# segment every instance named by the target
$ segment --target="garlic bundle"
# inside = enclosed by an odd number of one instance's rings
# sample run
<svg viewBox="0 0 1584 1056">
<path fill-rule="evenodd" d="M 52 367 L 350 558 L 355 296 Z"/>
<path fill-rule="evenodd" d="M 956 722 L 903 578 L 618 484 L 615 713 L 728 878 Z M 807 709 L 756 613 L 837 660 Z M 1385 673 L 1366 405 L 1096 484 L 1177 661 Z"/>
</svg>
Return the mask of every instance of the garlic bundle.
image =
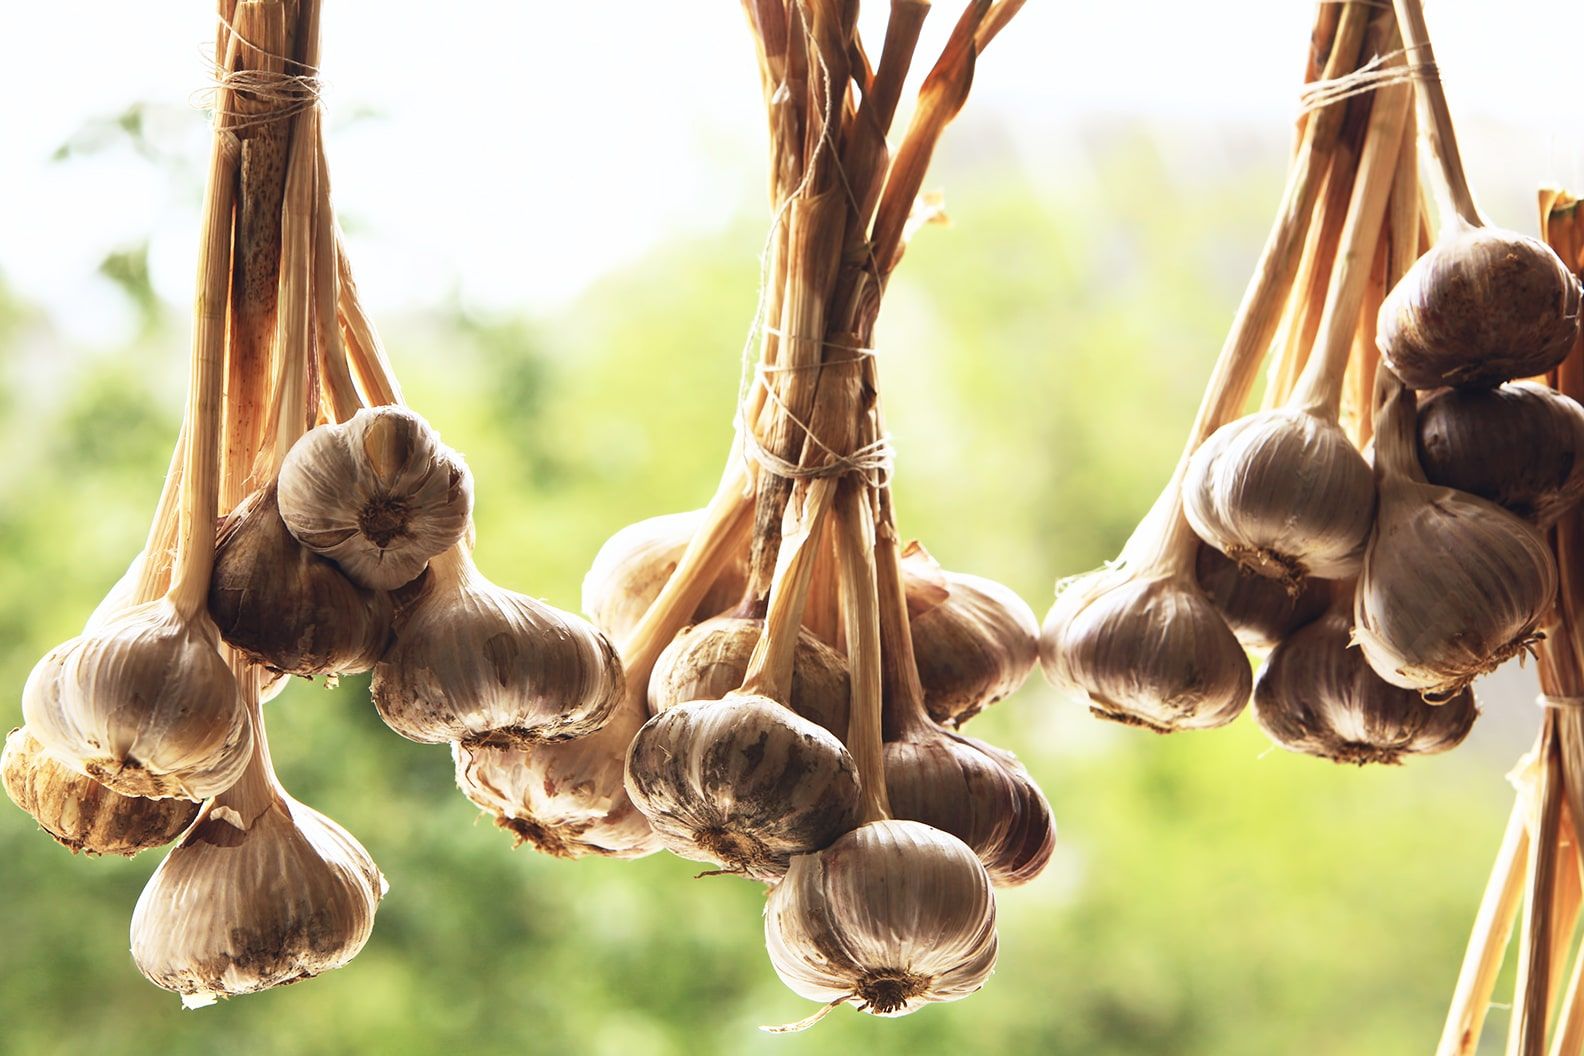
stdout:
<svg viewBox="0 0 1584 1056">
<path fill-rule="evenodd" d="M 755 647 L 762 635 L 765 620 L 727 615 L 705 621 L 678 635 L 656 661 L 648 686 L 648 702 L 652 714 L 689 701 L 720 699 L 743 683 Z M 850 684 L 845 659 L 803 626 L 798 629 L 787 704 L 794 712 L 840 737 L 848 728 Z"/>
<path fill-rule="evenodd" d="M 354 584 L 335 563 L 298 543 L 281 520 L 273 482 L 238 506 L 223 523 L 219 532 L 215 567 L 209 590 L 208 609 L 226 642 L 253 661 L 272 670 L 305 676 L 368 671 L 384 652 L 391 638 L 392 605 L 388 594 Z"/>
<path fill-rule="evenodd" d="M 902 1016 L 927 1004 L 961 999 L 984 986 L 994 968 L 998 950 L 995 903 L 988 876 L 973 852 L 958 838 L 914 821 L 874 820 L 846 834 L 820 854 L 794 857 L 783 880 L 770 890 L 765 909 L 765 937 L 771 963 L 784 983 L 803 998 L 830 1004 L 852 1001 L 861 1011 L 880 1016 Z"/>
<path fill-rule="evenodd" d="M 387 886 L 365 849 L 337 823 L 288 797 L 274 777 L 262 731 L 257 731 L 248 768 L 236 785 L 205 805 L 196 821 L 149 880 L 134 910 L 131 927 L 131 952 L 140 972 L 154 984 L 180 994 L 186 1007 L 202 1007 L 221 997 L 251 993 L 301 980 L 344 965 L 358 953 L 370 935 L 376 910 Z"/>
<path fill-rule="evenodd" d="M 237 779 L 246 763 L 251 736 L 232 672 L 218 653 L 218 631 L 204 612 L 185 614 L 167 597 L 134 606 L 93 630 L 52 650 L 34 668 L 23 690 L 23 714 L 30 731 L 65 764 L 123 795 L 201 800 L 226 789 Z"/>
<path fill-rule="evenodd" d="M 404 737 L 424 743 L 459 741 L 466 746 L 515 747 L 582 736 L 596 731 L 610 718 L 623 697 L 624 681 L 620 660 L 606 637 L 580 618 L 491 583 L 475 567 L 465 547 L 460 544 L 431 560 L 427 576 L 397 622 L 395 641 L 375 668 L 370 692 L 384 722 Z"/>
<path fill-rule="evenodd" d="M 458 787 L 475 804 L 494 817 L 496 824 L 542 853 L 567 859 L 591 855 L 621 858 L 638 858 L 662 849 L 646 818 L 629 799 L 623 781 L 627 747 L 647 716 L 623 706 L 601 731 L 572 740 L 514 748 L 452 746 Z"/>
<path fill-rule="evenodd" d="M 393 589 L 411 582 L 430 560 L 455 545 L 466 532 L 472 508 L 474 484 L 462 458 L 443 445 L 428 423 L 405 406 L 380 406 L 359 410 L 349 421 L 313 428 L 296 441 L 279 469 L 278 494 L 279 512 L 294 537 L 309 549 L 333 559 L 356 584 L 375 589 Z"/>
<path fill-rule="evenodd" d="M 68 768 L 50 756 L 44 747 L 25 727 L 10 731 L 0 758 L 0 780 L 12 801 L 35 819 L 43 831 L 76 854 L 130 856 L 171 842 L 185 830 L 199 812 L 199 804 L 180 799 L 149 799 L 122 795 Z"/>
<path fill-rule="evenodd" d="M 1406 85 L 1378 89 L 1371 107 L 1365 139 L 1313 349 L 1296 387 L 1284 405 L 1223 424 L 1202 443 L 1189 461 L 1183 487 L 1185 515 L 1199 536 L 1248 570 L 1281 580 L 1295 593 L 1304 577 L 1336 578 L 1356 572 L 1375 512 L 1375 484 L 1370 468 L 1339 423 L 1342 386 L 1369 272 L 1361 262 L 1374 260 L 1403 140 L 1409 100 Z"/>
<path fill-rule="evenodd" d="M 1556 596 L 1558 579 L 1554 561 L 1542 536 L 1524 521 L 1486 499 L 1427 483 L 1415 457 L 1415 410 L 1412 393 L 1383 370 L 1377 377 L 1376 466 L 1380 489 L 1380 511 L 1365 558 L 1355 597 L 1355 638 L 1371 668 L 1390 684 L 1420 691 L 1430 700 L 1447 700 L 1459 694 L 1472 680 L 1533 647 Z"/>
<path fill-rule="evenodd" d="M 1433 76 L 1416 79 L 1417 92 L 1440 173 L 1447 220 L 1434 246 L 1410 268 L 1385 299 L 1379 311 L 1378 342 L 1383 361 L 1409 388 L 1490 387 L 1511 379 L 1540 375 L 1562 362 L 1580 335 L 1580 281 L 1550 246 L 1538 240 L 1487 226 L 1477 207 L 1465 175 L 1441 80 Z M 1405 45 L 1434 70 L 1434 58 L 1418 1 L 1398 5 Z"/>
<path fill-rule="evenodd" d="M 820 849 L 858 823 L 858 775 L 853 761 L 840 739 L 770 697 L 741 693 L 676 705 L 650 718 L 631 741 L 626 768 L 626 790 L 667 848 L 681 857 L 720 864 L 728 871 L 767 881 L 778 880 L 793 855 Z"/>
<path fill-rule="evenodd" d="M 901 557 L 913 652 L 926 708 L 936 721 L 957 727 L 1021 687 L 1039 659 L 1039 622 L 1029 605 L 1010 588 L 981 576 L 944 571 L 917 542 L 906 545 Z"/>
<path fill-rule="evenodd" d="M 1427 481 L 1489 499 L 1544 529 L 1584 497 L 1584 410 L 1576 401 L 1550 388 L 1530 382 L 1515 382 L 1492 389 L 1443 389 L 1422 398 L 1418 409 L 1417 452 Z"/>
<path fill-rule="evenodd" d="M 1196 581 L 1244 646 L 1253 649 L 1270 649 L 1298 629 L 1318 618 L 1327 608 L 1327 593 L 1321 580 L 1306 579 L 1296 593 L 1292 593 L 1279 581 L 1249 572 L 1208 544 L 1200 544 L 1196 564 Z"/>
<path fill-rule="evenodd" d="M 1358 649 L 1351 648 L 1351 591 L 1342 590 L 1337 607 L 1280 643 L 1267 660 L 1255 685 L 1252 709 L 1255 721 L 1279 746 L 1337 762 L 1356 764 L 1398 764 L 1408 756 L 1440 753 L 1459 745 L 1470 731 L 1478 713 L 1472 689 L 1464 688 L 1444 703 L 1429 704 L 1415 691 L 1388 684 L 1372 670 Z"/>
<path fill-rule="evenodd" d="M 654 516 L 619 529 L 602 545 L 582 583 L 582 608 L 593 623 L 613 639 L 619 641 L 631 631 L 671 577 L 689 542 L 704 521 L 704 509 Z M 746 555 L 740 553 L 722 570 L 692 617 L 701 622 L 726 611 L 741 597 L 747 578 Z"/>
</svg>

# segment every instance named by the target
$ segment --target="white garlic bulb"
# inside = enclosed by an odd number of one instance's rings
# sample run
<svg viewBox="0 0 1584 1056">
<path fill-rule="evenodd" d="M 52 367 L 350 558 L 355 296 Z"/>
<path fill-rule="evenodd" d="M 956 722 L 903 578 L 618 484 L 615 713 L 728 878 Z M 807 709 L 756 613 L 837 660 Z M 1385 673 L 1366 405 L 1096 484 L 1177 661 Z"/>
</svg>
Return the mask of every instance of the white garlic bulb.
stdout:
<svg viewBox="0 0 1584 1056">
<path fill-rule="evenodd" d="M 853 759 L 837 737 L 773 700 L 756 695 L 732 694 L 721 700 L 694 701 L 669 708 L 649 719 L 634 738 L 627 757 L 627 791 L 668 849 L 687 859 L 721 863 L 726 870 L 765 880 L 779 878 L 791 856 L 820 849 L 858 823 L 859 779 Z"/>
<path fill-rule="evenodd" d="M 458 787 L 470 800 L 494 817 L 496 824 L 542 853 L 571 859 L 590 855 L 634 859 L 663 849 L 644 815 L 633 805 L 624 785 L 625 757 L 632 738 L 647 716 L 624 705 L 601 731 L 575 739 L 520 748 L 501 748 L 452 746 Z"/>
<path fill-rule="evenodd" d="M 766 945 L 773 967 L 786 985 L 806 999 L 831 1004 L 849 1002 L 871 1015 L 905 1015 L 928 1003 L 958 1000 L 981 988 L 992 973 L 997 955 L 996 908 L 989 878 L 975 854 L 957 838 L 918 822 L 879 819 L 852 830 L 822 852 L 793 857 L 784 879 L 770 891 L 765 910 Z"/>
<path fill-rule="evenodd" d="M 625 684 L 620 659 L 607 638 L 586 621 L 531 598 L 500 588 L 483 577 L 460 546 L 436 558 L 418 594 L 397 622 L 395 641 L 375 668 L 370 691 L 384 721 L 399 734 L 422 743 L 462 742 L 469 746 L 510 747 L 587 735 L 600 728 L 621 704 Z"/>
<path fill-rule="evenodd" d="M 457 544 L 467 530 L 473 502 L 473 481 L 460 455 L 443 445 L 431 427 L 413 411 L 396 405 L 362 409 L 345 423 L 321 425 L 300 437 L 283 460 L 277 481 L 280 515 L 296 539 L 309 549 L 332 558 L 357 584 L 374 589 L 395 589 L 418 577 L 430 559 Z"/>
<path fill-rule="evenodd" d="M 246 809 L 246 799 L 227 797 L 207 804 L 196 823 L 151 877 L 134 910 L 131 927 L 131 952 L 140 972 L 156 985 L 179 994 L 188 1008 L 211 1004 L 217 997 L 247 994 L 301 980 L 342 966 L 358 953 L 371 933 L 375 912 L 386 887 L 382 876 L 363 847 L 338 824 L 277 791 L 255 813 Z"/>
<path fill-rule="evenodd" d="M 704 522 L 704 509 L 654 516 L 620 529 L 602 545 L 582 583 L 582 608 L 594 624 L 618 642 L 634 628 L 670 578 L 694 534 Z M 723 568 L 692 616 L 700 622 L 726 611 L 741 597 L 747 581 L 747 555 L 740 552 Z"/>
<path fill-rule="evenodd" d="M 243 771 L 251 744 L 251 731 L 232 671 L 218 653 L 218 631 L 205 613 L 187 617 L 166 597 L 130 608 L 47 654 L 35 667 L 23 691 L 23 712 L 30 731 L 61 761 L 123 795 L 204 799 L 228 788 Z"/>
<path fill-rule="evenodd" d="M 170 843 L 187 828 L 199 812 L 199 804 L 183 799 L 151 799 L 123 796 L 57 762 L 25 727 L 11 731 L 0 754 L 0 779 L 12 801 L 34 818 L 44 831 L 75 854 L 135 856 L 139 852 Z"/>
</svg>

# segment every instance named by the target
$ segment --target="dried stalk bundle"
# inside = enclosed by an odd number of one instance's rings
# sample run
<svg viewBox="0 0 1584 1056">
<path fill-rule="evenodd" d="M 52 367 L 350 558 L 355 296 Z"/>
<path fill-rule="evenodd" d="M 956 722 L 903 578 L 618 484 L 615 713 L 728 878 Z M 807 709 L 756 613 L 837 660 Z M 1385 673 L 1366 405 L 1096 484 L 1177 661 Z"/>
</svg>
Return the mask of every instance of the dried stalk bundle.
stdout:
<svg viewBox="0 0 1584 1056">
<path fill-rule="evenodd" d="M 376 334 L 360 305 L 332 210 L 318 104 L 319 0 L 220 0 L 214 136 L 195 315 L 189 404 L 166 485 L 143 551 L 76 638 L 49 652 L 23 691 L 26 726 L 9 739 L 4 764 L 6 790 L 49 834 L 76 851 L 129 854 L 181 838 L 144 890 L 132 923 L 133 958 L 147 978 L 193 1004 L 290 983 L 346 963 L 365 943 L 386 885 L 366 851 L 344 829 L 286 795 L 271 767 L 262 704 L 288 674 L 308 677 L 374 670 L 374 700 L 389 726 L 418 741 L 456 742 L 457 753 L 569 743 L 602 730 L 623 698 L 624 678 L 614 646 L 586 620 L 488 583 L 470 561 L 473 481 L 465 463 L 418 414 L 405 406 Z"/>
</svg>

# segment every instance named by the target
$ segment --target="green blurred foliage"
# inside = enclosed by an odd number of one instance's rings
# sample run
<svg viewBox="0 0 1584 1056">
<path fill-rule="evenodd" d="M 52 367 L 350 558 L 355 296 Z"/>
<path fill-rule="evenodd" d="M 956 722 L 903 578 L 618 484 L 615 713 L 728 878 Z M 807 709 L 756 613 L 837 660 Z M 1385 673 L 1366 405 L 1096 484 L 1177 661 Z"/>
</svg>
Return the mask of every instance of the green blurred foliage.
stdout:
<svg viewBox="0 0 1584 1056">
<path fill-rule="evenodd" d="M 139 978 L 126 952 L 129 911 L 158 854 L 130 862 L 72 859 L 14 809 L 0 810 L 0 898 L 8 910 L 0 969 L 0 1052 L 36 1056 L 100 1051 L 176 1055 L 533 1052 L 586 1054 L 1021 1053 L 1212 1056 L 1403 1054 L 1432 1046 L 1508 801 L 1499 762 L 1468 751 L 1381 773 L 1346 770 L 1273 751 L 1247 719 L 1219 732 L 1161 738 L 1100 724 L 1035 678 L 973 731 L 1019 752 L 1047 791 L 1062 827 L 1058 855 L 1037 883 L 1001 894 L 1002 960 L 988 988 L 963 1002 L 884 1022 L 843 1009 L 804 1035 L 771 1038 L 755 1029 L 812 1011 L 775 979 L 761 948 L 759 889 L 662 855 L 636 862 L 554 861 L 513 847 L 454 791 L 446 750 L 406 743 L 379 724 L 361 678 L 333 690 L 300 683 L 268 708 L 273 747 L 286 787 L 349 827 L 371 850 L 392 884 L 369 946 L 349 967 L 303 984 L 193 1012 Z M 1169 471 L 1275 201 L 1274 167 L 1238 186 L 1197 187 L 1172 180 L 1146 142 L 1115 144 L 1093 186 L 1065 198 L 1036 193 L 1015 169 L 974 170 L 953 185 L 953 226 L 921 233 L 890 294 L 879 338 L 904 532 L 921 537 L 946 564 L 1003 578 L 1044 609 L 1053 581 L 1112 556 Z M 538 319 L 443 316 L 386 320 L 386 335 L 409 397 L 469 459 L 478 483 L 479 565 L 496 580 L 576 609 L 580 576 L 602 540 L 628 521 L 704 502 L 727 451 L 761 233 L 751 218 L 706 241 L 669 245 L 600 282 L 560 316 Z M 0 680 L 17 694 L 35 657 L 75 631 L 139 546 L 177 429 L 184 339 L 174 310 L 127 349 L 61 349 L 46 320 L 0 297 L 0 440 L 21 456 L 0 467 Z"/>
</svg>

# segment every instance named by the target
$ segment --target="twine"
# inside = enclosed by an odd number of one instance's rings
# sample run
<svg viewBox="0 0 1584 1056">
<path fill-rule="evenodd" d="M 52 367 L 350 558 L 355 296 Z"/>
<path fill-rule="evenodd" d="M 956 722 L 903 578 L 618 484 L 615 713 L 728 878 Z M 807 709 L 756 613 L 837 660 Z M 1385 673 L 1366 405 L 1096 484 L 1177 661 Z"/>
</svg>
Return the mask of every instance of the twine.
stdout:
<svg viewBox="0 0 1584 1056">
<path fill-rule="evenodd" d="M 1562 710 L 1571 710 L 1584 709 L 1584 696 L 1568 695 L 1554 695 L 1542 693 L 1536 697 L 1536 704 L 1541 707 Z"/>
<path fill-rule="evenodd" d="M 216 62 L 210 63 L 214 84 L 193 94 L 194 105 L 211 110 L 215 116 L 216 130 L 234 134 L 241 130 L 258 127 L 290 118 L 319 104 L 322 94 L 318 68 L 259 46 L 238 31 L 235 24 L 218 15 L 227 35 L 263 57 L 274 60 L 284 68 L 280 71 L 249 68 L 225 70 Z M 264 107 L 251 106 L 246 109 L 225 106 L 225 101 L 245 94 L 250 101 Z"/>
<path fill-rule="evenodd" d="M 767 378 L 771 374 L 861 362 L 873 356 L 874 350 L 810 335 L 788 334 L 765 319 L 769 296 L 768 273 L 775 240 L 794 201 L 805 195 L 818 161 L 833 148 L 831 127 L 834 117 L 831 73 L 821 53 L 815 49 L 825 96 L 821 135 L 799 181 L 775 212 L 760 255 L 759 289 L 754 313 L 742 351 L 741 372 L 735 425 L 742 456 L 772 475 L 791 480 L 808 480 L 856 473 L 877 490 L 888 483 L 893 454 L 890 436 L 883 436 L 845 455 L 835 450 L 786 405 Z M 782 457 L 765 446 L 744 414 L 749 394 L 757 384 L 781 412 L 828 460 L 819 465 L 805 466 Z M 768 364 L 754 359 L 754 346 L 764 334 L 789 342 L 809 342 L 850 354 L 848 358 L 800 364 Z M 856 199 L 838 155 L 835 166 L 848 199 L 856 205 Z M 802 2 L 795 5 L 808 33 L 807 13 Z M 871 266 L 875 266 L 871 247 Z"/>
<path fill-rule="evenodd" d="M 1397 59 L 1407 57 L 1409 49 L 1404 48 L 1376 56 L 1354 71 L 1335 78 L 1318 80 L 1308 83 L 1300 93 L 1301 113 L 1309 113 L 1378 89 L 1417 80 L 1428 81 L 1439 80 L 1439 69 L 1434 61 L 1395 65 L 1386 65 Z"/>
</svg>

